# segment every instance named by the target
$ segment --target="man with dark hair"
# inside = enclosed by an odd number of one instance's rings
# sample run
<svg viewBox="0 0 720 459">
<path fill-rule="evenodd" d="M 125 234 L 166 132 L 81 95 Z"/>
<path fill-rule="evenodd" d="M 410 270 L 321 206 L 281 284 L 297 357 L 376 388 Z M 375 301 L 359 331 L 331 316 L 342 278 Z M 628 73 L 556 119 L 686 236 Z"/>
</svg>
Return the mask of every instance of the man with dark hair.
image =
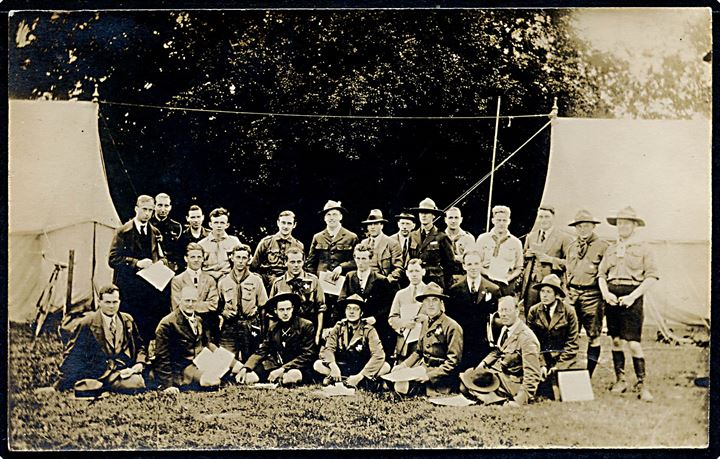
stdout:
<svg viewBox="0 0 720 459">
<path fill-rule="evenodd" d="M 268 298 L 266 290 L 260 276 L 250 271 L 249 266 L 251 248 L 243 243 L 234 248 L 230 255 L 231 262 L 233 267 L 231 272 L 221 278 L 218 283 L 218 289 L 224 301 L 220 323 L 220 336 L 219 345 L 235 354 L 240 353 L 240 360 L 245 359 L 255 351 L 261 342 L 264 329 L 262 309 Z"/>
<path fill-rule="evenodd" d="M 372 209 L 367 219 L 360 223 L 365 226 L 367 233 L 367 237 L 360 242 L 373 249 L 373 256 L 371 260 L 371 269 L 381 274 L 387 278 L 390 283 L 396 284 L 400 279 L 402 275 L 403 266 L 400 245 L 394 240 L 383 233 L 384 224 L 388 222 L 383 216 L 382 212 L 378 209 Z"/>
<path fill-rule="evenodd" d="M 401 264 L 404 269 L 407 265 L 408 262 L 411 258 L 411 251 L 417 247 L 412 247 L 412 241 L 409 234 L 415 229 L 417 218 L 415 215 L 405 212 L 403 212 L 395 216 L 396 220 L 397 220 L 398 232 L 390 236 L 390 238 L 396 241 L 401 251 Z"/>
<path fill-rule="evenodd" d="M 184 258 L 187 269 L 173 278 L 171 282 L 171 302 L 172 310 L 178 309 L 181 299 L 182 289 L 186 286 L 195 286 L 198 290 L 198 301 L 195 307 L 195 313 L 200 316 L 210 332 L 212 340 L 216 342 L 217 336 L 219 295 L 215 280 L 201 268 L 204 260 L 204 250 L 200 244 L 191 241 L 186 247 L 186 254 Z"/>
<path fill-rule="evenodd" d="M 253 384 L 261 381 L 276 382 L 285 386 L 298 384 L 312 379 L 311 367 L 316 353 L 314 341 L 315 331 L 311 322 L 295 315 L 293 310 L 300 304 L 300 297 L 293 293 L 281 293 L 268 300 L 267 307 L 274 308 L 277 322 L 271 324 L 269 330 L 257 351 L 251 356 L 247 360 L 236 376 L 236 381 L 241 384 Z"/>
<path fill-rule="evenodd" d="M 150 267 L 154 263 L 161 260 L 166 261 L 160 244 L 161 236 L 160 231 L 152 225 L 150 221 L 154 208 L 154 201 L 152 197 L 147 195 L 140 195 L 136 201 L 134 218 L 123 225 L 116 230 L 109 252 L 109 266 L 114 269 L 113 281 L 123 293 L 122 309 L 131 315 L 136 322 L 140 335 L 145 343 L 150 343 L 154 338 L 155 328 L 160 320 L 167 312 L 169 308 L 164 296 L 149 283 L 137 275 L 139 270 Z"/>
<path fill-rule="evenodd" d="M 61 376 L 56 386 L 60 391 L 72 388 L 75 383 L 82 379 L 94 379 L 102 382 L 104 390 L 133 393 L 145 389 L 145 382 L 142 374 L 145 366 L 145 348 L 134 321 L 129 314 L 118 311 L 120 306 L 120 292 L 118 287 L 113 284 L 100 288 L 98 295 L 98 309 L 83 317 L 79 322 L 64 352 L 64 360 L 60 366 Z"/>
<path fill-rule="evenodd" d="M 237 237 L 226 234 L 226 231 L 229 226 L 229 212 L 223 208 L 216 208 L 209 214 L 211 233 L 199 242 L 205 251 L 206 257 L 203 269 L 217 281 L 223 276 L 230 272 L 231 268 L 229 254 L 236 246 L 240 245 L 240 241 Z"/>
<path fill-rule="evenodd" d="M 437 207 L 434 201 L 426 197 L 417 207 L 410 210 L 417 213 L 421 227 L 411 232 L 412 244 L 415 248 L 410 255 L 414 258 L 420 258 L 426 271 L 426 283 L 434 282 L 444 288 L 449 288 L 452 284 L 452 278 L 455 267 L 455 257 L 450 240 L 445 233 L 437 228 L 434 223 L 436 217 L 441 217 L 446 214 Z"/>
<path fill-rule="evenodd" d="M 292 246 L 287 249 L 286 256 L 286 272 L 275 280 L 270 292 L 270 298 L 282 293 L 294 293 L 299 296 L 300 300 L 294 313 L 298 316 L 310 321 L 316 328 L 315 344 L 319 344 L 325 322 L 325 315 L 327 311 L 325 296 L 317 276 L 303 270 L 305 260 L 303 251 L 298 246 Z"/>
<path fill-rule="evenodd" d="M 155 198 L 155 207 L 153 216 L 150 222 L 154 226 L 160 231 L 162 237 L 161 242 L 170 268 L 177 273 L 181 270 L 183 248 L 179 244 L 182 233 L 182 225 L 168 216 L 172 208 L 170 196 L 165 193 L 159 193 Z"/>
<path fill-rule="evenodd" d="M 416 297 L 424 292 L 427 286 L 422 280 L 425 273 L 420 259 L 415 258 L 409 260 L 404 273 L 410 284 L 395 294 L 389 313 L 388 322 L 397 335 L 393 360 L 397 362 L 403 360 L 416 349 L 417 339 L 410 339 L 410 334 L 417 330 L 421 325 L 423 315 L 420 313 L 421 303 L 417 301 Z"/>
<path fill-rule="evenodd" d="M 473 235 L 460 227 L 463 220 L 462 213 L 458 207 L 451 207 L 446 211 L 445 218 L 446 227 L 445 231 L 452 244 L 453 251 L 455 256 L 455 271 L 453 277 L 453 283 L 459 282 L 463 276 L 463 270 L 462 266 L 464 253 L 468 250 L 473 250 L 475 243 L 475 239 Z"/>
<path fill-rule="evenodd" d="M 296 247 L 303 251 L 304 247 L 303 243 L 292 236 L 292 232 L 296 225 L 296 219 L 295 215 L 292 211 L 286 210 L 280 213 L 277 220 L 278 232 L 272 235 L 264 237 L 257 246 L 250 265 L 252 270 L 262 276 L 266 289 L 270 289 L 276 279 L 284 274 L 286 270 L 286 252 L 291 247 Z"/>
<path fill-rule="evenodd" d="M 365 300 L 365 317 L 373 317 L 375 321 L 375 326 L 382 342 L 384 349 L 392 349 L 396 341 L 394 332 L 388 323 L 390 307 L 396 288 L 389 283 L 386 277 L 372 270 L 370 265 L 373 255 L 373 249 L 363 244 L 359 244 L 354 249 L 353 256 L 357 270 L 348 273 L 338 298 L 342 301 L 353 295 L 358 295 Z"/>
<path fill-rule="evenodd" d="M 198 243 L 209 234 L 209 230 L 202 226 L 204 221 L 204 215 L 202 209 L 197 205 L 191 205 L 188 210 L 186 217 L 187 224 L 183 228 L 183 232 L 180 238 L 179 245 L 182 250 L 190 243 L 193 242 Z"/>
</svg>

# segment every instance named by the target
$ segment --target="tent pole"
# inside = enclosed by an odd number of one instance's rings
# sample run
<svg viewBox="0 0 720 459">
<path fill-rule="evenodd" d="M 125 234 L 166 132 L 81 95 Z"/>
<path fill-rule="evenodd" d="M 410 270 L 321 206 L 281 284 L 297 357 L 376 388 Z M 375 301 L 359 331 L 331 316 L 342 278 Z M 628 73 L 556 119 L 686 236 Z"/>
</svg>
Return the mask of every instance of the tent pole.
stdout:
<svg viewBox="0 0 720 459">
<path fill-rule="evenodd" d="M 66 300 L 65 305 L 63 309 L 63 319 L 66 317 L 67 313 L 70 308 L 72 304 L 72 288 L 74 269 L 74 261 L 75 253 L 74 249 L 70 249 L 69 252 L 68 266 L 67 285 L 67 289 Z"/>
<path fill-rule="evenodd" d="M 501 97 L 498 95 L 495 125 L 494 138 L 492 158 L 490 176 L 490 188 L 488 202 L 488 207 L 486 219 L 486 232 L 490 232 L 490 219 L 492 206 L 492 202 L 494 181 L 494 177 L 496 157 L 496 153 L 497 141 L 499 125 L 500 113 Z"/>
</svg>

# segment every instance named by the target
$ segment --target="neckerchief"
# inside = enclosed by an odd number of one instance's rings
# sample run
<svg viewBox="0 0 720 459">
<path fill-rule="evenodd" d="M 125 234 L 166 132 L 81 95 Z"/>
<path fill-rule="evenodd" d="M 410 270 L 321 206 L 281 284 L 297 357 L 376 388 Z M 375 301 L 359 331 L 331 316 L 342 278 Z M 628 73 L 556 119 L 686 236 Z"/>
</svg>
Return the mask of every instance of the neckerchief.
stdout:
<svg viewBox="0 0 720 459">
<path fill-rule="evenodd" d="M 578 238 L 578 258 L 583 259 L 587 252 L 589 245 L 597 238 L 594 232 L 587 239 Z"/>
<path fill-rule="evenodd" d="M 495 246 L 493 250 L 493 258 L 496 258 L 498 256 L 501 245 L 510 238 L 510 234 L 509 232 L 504 236 L 503 237 L 497 236 L 494 232 L 490 234 L 492 238 L 495 242 Z"/>
<path fill-rule="evenodd" d="M 235 306 L 238 313 L 244 315 L 243 309 L 242 304 L 243 306 L 242 299 L 242 283 L 249 277 L 250 271 L 246 268 L 243 278 L 238 279 L 234 270 L 230 272 L 232 278 L 236 284 L 237 288 L 236 289 L 236 297 Z"/>
</svg>

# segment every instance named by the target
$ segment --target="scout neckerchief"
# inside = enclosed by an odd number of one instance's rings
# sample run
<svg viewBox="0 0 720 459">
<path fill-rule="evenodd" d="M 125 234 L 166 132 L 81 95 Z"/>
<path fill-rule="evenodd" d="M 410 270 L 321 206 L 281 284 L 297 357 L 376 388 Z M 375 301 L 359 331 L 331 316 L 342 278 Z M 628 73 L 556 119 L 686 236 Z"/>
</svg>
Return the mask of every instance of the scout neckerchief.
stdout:
<svg viewBox="0 0 720 459">
<path fill-rule="evenodd" d="M 501 237 L 495 234 L 494 230 L 492 233 L 491 231 L 491 236 L 495 243 L 495 246 L 493 250 L 493 258 L 494 258 L 498 257 L 500 248 L 502 244 L 510 238 L 510 235 L 509 230 L 506 234 L 506 235 Z"/>
<path fill-rule="evenodd" d="M 587 252 L 589 246 L 597 237 L 595 233 L 591 233 L 591 235 L 584 239 L 582 238 L 578 238 L 578 258 L 583 259 Z"/>
<path fill-rule="evenodd" d="M 242 283 L 248 278 L 250 273 L 249 269 L 245 269 L 245 270 L 241 278 L 237 277 L 235 270 L 231 270 L 231 277 L 236 284 L 236 299 L 235 303 L 238 313 L 244 316 L 245 314 L 243 310 L 242 295 Z"/>
</svg>

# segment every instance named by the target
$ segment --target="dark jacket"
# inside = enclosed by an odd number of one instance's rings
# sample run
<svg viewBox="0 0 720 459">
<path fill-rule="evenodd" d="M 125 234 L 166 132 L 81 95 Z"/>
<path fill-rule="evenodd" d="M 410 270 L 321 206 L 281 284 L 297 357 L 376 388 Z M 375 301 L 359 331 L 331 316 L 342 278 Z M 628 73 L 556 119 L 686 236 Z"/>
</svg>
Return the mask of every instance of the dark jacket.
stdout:
<svg viewBox="0 0 720 459">
<path fill-rule="evenodd" d="M 169 263 L 168 264 L 171 269 L 177 273 L 183 270 L 185 266 L 184 258 L 185 252 L 185 248 L 181 246 L 181 238 L 183 230 L 182 225 L 169 217 L 162 221 L 153 216 L 149 222 L 158 229 L 161 235 L 160 242 L 163 248 L 164 253 Z"/>
<path fill-rule="evenodd" d="M 411 242 L 410 247 L 411 258 L 418 258 L 422 260 L 423 266 L 426 270 L 426 275 L 424 279 L 426 283 L 435 282 L 444 288 L 447 288 L 452 285 L 452 277 L 455 265 L 454 254 L 451 241 L 444 232 L 433 226 L 425 239 L 421 240 L 421 234 L 422 228 L 418 228 L 410 233 Z"/>
<path fill-rule="evenodd" d="M 286 370 L 295 369 L 305 370 L 311 366 L 316 355 L 316 351 L 314 342 L 315 336 L 315 329 L 311 321 L 295 316 L 286 324 L 279 320 L 270 326 L 268 333 L 256 352 L 248 358 L 244 366 L 252 371 L 261 364 L 266 371 L 271 371 L 280 367 Z"/>
<path fill-rule="evenodd" d="M 79 321 L 73 335 L 67 345 L 64 354 L 64 359 L 60 367 L 61 375 L 59 389 L 63 390 L 71 388 L 77 380 L 88 378 L 106 381 L 112 372 L 131 367 L 137 363 L 145 363 L 146 356 L 145 348 L 134 321 L 130 314 L 119 312 L 118 315 L 123 325 L 122 342 L 119 348 L 114 349 L 105 333 L 102 314 L 99 310 L 88 314 Z"/>
<path fill-rule="evenodd" d="M 310 246 L 306 263 L 306 270 L 317 275 L 321 272 L 334 270 L 337 266 L 341 266 L 343 275 L 356 268 L 353 258 L 353 251 L 354 247 L 358 242 L 358 236 L 354 233 L 342 227 L 341 227 L 335 238 L 331 238 L 326 229 L 314 235 Z"/>
<path fill-rule="evenodd" d="M 363 320 L 353 329 L 347 319 L 342 319 L 330 330 L 325 344 L 320 352 L 320 357 L 322 361 L 328 364 L 332 362 L 340 362 L 345 363 L 358 370 L 366 378 L 375 378 L 380 371 L 385 361 L 385 353 L 377 332 L 374 327 Z"/>
<path fill-rule="evenodd" d="M 116 230 L 109 252 L 109 266 L 114 269 L 113 282 L 121 288 L 121 295 L 126 292 L 122 291 L 122 284 L 129 280 L 135 281 L 139 277 L 135 275 L 139 269 L 137 266 L 137 262 L 145 258 L 151 259 L 154 263 L 164 258 L 160 246 L 160 241 L 162 237 L 160 231 L 151 224 L 148 224 L 148 234 L 150 238 L 150 242 L 149 247 L 142 247 L 141 237 L 136 228 L 133 219 L 131 219 Z"/>
<path fill-rule="evenodd" d="M 388 321 L 390 309 L 394 295 L 397 289 L 394 285 L 389 283 L 388 279 L 384 276 L 371 270 L 364 290 L 361 288 L 360 281 L 357 275 L 357 271 L 352 271 L 347 275 L 339 296 L 338 302 L 354 294 L 358 294 L 364 299 L 366 303 L 363 307 L 363 317 L 374 317 L 376 321 L 375 326 L 385 348 L 391 349 L 395 339 L 395 335 L 389 325 Z M 337 310 L 337 315 L 343 315 L 344 311 Z"/>
<path fill-rule="evenodd" d="M 540 302 L 530 308 L 527 320 L 527 324 L 539 340 L 544 363 L 548 370 L 556 366 L 559 371 L 571 368 L 575 365 L 578 349 L 578 321 L 574 308 L 568 306 L 563 302 L 558 300 L 551 322 L 548 322 L 547 313 L 548 308 Z"/>
<path fill-rule="evenodd" d="M 194 333 L 187 319 L 180 309 L 176 309 L 161 320 L 156 329 L 156 349 L 155 372 L 160 388 L 181 385 L 188 383 L 183 377 L 183 370 L 193 363 L 193 359 L 198 356 L 204 347 L 215 347 L 210 345 L 209 334 L 200 317 L 196 313 L 196 318 L 198 326 L 198 334 Z"/>
<path fill-rule="evenodd" d="M 435 384 L 456 374 L 462 357 L 463 349 L 463 331 L 457 322 L 443 313 L 431 323 L 426 320 L 423 324 L 417 349 L 403 362 L 407 367 L 412 367 L 420 363 L 426 366 L 430 384 Z"/>
</svg>

